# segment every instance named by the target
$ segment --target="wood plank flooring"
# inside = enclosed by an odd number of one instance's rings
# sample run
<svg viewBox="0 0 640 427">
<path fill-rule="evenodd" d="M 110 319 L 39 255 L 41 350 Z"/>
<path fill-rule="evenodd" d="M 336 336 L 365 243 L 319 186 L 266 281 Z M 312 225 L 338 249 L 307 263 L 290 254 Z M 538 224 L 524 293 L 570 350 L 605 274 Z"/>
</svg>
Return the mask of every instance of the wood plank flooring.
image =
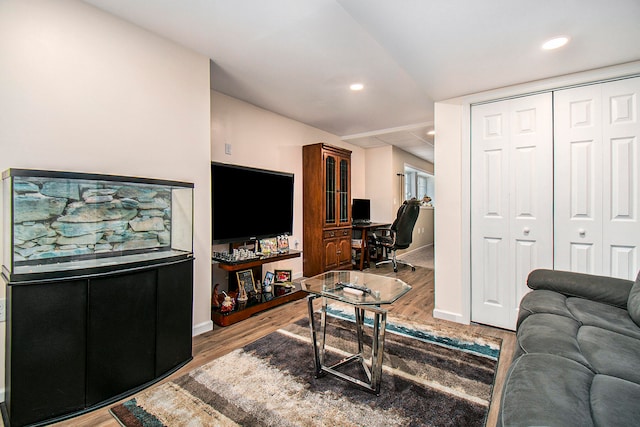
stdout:
<svg viewBox="0 0 640 427">
<path fill-rule="evenodd" d="M 515 343 L 515 333 L 482 325 L 464 325 L 433 318 L 432 314 L 434 306 L 433 270 L 419 268 L 414 273 L 409 268 L 401 266 L 396 276 L 413 286 L 412 291 L 390 306 L 386 306 L 390 316 L 407 319 L 425 324 L 436 325 L 440 328 L 449 329 L 454 332 L 462 330 L 483 336 L 501 338 L 503 342 L 487 425 L 492 427 L 496 424 L 502 386 L 513 355 Z M 306 298 L 258 314 L 244 321 L 224 328 L 217 326 L 211 331 L 193 338 L 193 360 L 166 380 L 180 376 L 193 369 L 276 330 L 307 315 Z M 93 427 L 117 427 L 121 425 L 107 412 L 109 406 L 75 418 L 56 424 L 56 426 Z M 371 271 L 379 274 L 396 275 L 390 266 L 382 266 Z"/>
</svg>

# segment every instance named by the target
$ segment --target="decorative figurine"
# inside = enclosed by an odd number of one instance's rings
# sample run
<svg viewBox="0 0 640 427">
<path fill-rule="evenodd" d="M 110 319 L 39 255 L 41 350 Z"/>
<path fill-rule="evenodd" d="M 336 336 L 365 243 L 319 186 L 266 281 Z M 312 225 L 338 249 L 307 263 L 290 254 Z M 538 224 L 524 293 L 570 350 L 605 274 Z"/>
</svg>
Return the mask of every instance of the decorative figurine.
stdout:
<svg viewBox="0 0 640 427">
<path fill-rule="evenodd" d="M 234 310 L 234 302 L 233 300 L 226 292 L 222 291 L 222 292 L 225 296 L 224 300 L 222 303 L 221 308 L 221 312 L 224 313 L 228 313 Z"/>
<path fill-rule="evenodd" d="M 237 299 L 239 303 L 241 302 L 245 302 L 248 300 L 248 296 L 245 287 L 245 282 L 243 281 L 241 281 L 239 287 L 239 291 Z"/>
</svg>

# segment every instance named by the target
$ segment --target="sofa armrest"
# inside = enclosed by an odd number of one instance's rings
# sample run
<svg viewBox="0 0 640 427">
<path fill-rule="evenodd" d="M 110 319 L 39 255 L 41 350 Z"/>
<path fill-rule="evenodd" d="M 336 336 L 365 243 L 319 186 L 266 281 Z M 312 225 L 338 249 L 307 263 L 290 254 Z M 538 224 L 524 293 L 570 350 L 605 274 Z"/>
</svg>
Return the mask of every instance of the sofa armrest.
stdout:
<svg viewBox="0 0 640 427">
<path fill-rule="evenodd" d="M 609 277 L 563 271 L 538 269 L 531 272 L 528 277 L 527 286 L 532 289 L 542 289 L 554 291 L 569 296 L 585 298 L 595 301 L 604 303 L 626 309 L 629 294 L 634 282 L 627 280 Z"/>
</svg>

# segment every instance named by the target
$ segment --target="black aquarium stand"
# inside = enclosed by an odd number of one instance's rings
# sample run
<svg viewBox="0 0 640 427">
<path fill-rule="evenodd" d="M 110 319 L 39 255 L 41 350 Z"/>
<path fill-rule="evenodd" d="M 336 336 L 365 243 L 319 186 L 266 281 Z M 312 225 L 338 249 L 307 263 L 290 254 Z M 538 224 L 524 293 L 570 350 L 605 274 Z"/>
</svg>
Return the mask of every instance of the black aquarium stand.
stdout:
<svg viewBox="0 0 640 427">
<path fill-rule="evenodd" d="M 104 406 L 136 392 L 171 374 L 192 359 L 193 257 L 165 261 L 159 263 L 92 275 L 13 283 L 4 276 L 7 286 L 6 373 L 6 397 L 3 412 L 5 423 L 11 426 L 42 425 L 61 420 Z"/>
</svg>

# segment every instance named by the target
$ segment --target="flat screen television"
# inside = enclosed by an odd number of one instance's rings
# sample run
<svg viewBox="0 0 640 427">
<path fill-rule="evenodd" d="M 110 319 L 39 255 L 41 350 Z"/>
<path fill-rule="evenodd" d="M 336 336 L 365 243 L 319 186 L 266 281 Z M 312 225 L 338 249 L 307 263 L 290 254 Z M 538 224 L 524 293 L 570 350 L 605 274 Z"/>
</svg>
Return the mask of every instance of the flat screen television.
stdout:
<svg viewBox="0 0 640 427">
<path fill-rule="evenodd" d="M 370 216 L 371 218 L 370 209 L 370 199 L 353 199 L 352 204 L 352 219 L 354 223 L 361 223 L 370 222 Z"/>
<path fill-rule="evenodd" d="M 212 161 L 211 168 L 212 190 L 212 236 L 214 244 L 241 242 L 287 234 L 291 235 L 293 231 L 294 174 L 227 164 Z"/>
</svg>

